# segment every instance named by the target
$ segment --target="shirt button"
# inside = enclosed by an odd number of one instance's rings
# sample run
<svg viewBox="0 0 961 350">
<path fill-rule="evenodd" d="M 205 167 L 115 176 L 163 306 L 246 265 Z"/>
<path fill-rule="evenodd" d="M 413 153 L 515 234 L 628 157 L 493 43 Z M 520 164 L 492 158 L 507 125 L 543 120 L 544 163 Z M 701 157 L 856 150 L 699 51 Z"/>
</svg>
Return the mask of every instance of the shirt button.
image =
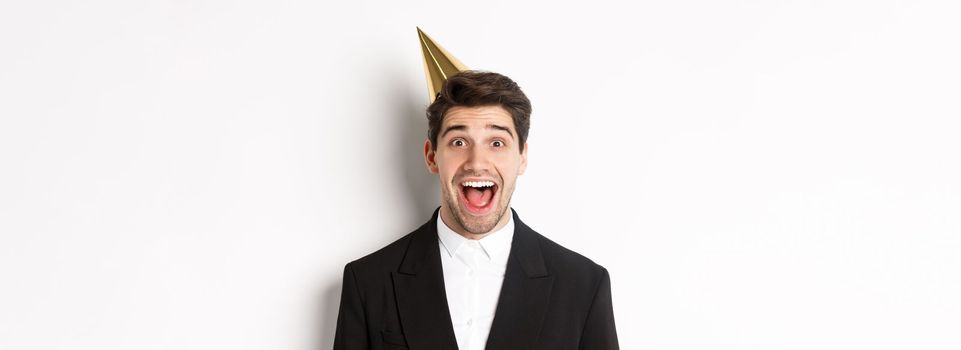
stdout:
<svg viewBox="0 0 961 350">
<path fill-rule="evenodd" d="M 468 320 L 467 323 L 467 324 L 469 327 L 472 326 L 472 320 Z"/>
</svg>

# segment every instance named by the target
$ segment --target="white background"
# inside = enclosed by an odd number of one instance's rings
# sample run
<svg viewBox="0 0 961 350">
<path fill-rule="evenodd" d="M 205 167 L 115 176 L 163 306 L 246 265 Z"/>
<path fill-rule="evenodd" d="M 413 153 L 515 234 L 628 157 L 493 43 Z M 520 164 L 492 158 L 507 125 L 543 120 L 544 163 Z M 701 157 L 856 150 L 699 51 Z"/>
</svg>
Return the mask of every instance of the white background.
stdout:
<svg viewBox="0 0 961 350">
<path fill-rule="evenodd" d="M 420 26 L 470 67 L 507 73 L 523 87 L 534 103 L 528 172 L 520 179 L 513 203 L 525 222 L 561 244 L 587 255 L 610 270 L 621 346 L 630 349 L 960 349 L 961 341 L 961 8 L 955 1 L 668 1 L 621 4 L 593 1 L 570 4 L 493 1 L 466 3 L 388 1 L 6 1 L 0 15 L 0 349 L 258 349 L 310 350 L 331 348 L 343 265 L 396 239 L 426 221 L 438 201 L 437 180 L 426 173 L 421 156 L 427 96 L 415 26 Z"/>
</svg>

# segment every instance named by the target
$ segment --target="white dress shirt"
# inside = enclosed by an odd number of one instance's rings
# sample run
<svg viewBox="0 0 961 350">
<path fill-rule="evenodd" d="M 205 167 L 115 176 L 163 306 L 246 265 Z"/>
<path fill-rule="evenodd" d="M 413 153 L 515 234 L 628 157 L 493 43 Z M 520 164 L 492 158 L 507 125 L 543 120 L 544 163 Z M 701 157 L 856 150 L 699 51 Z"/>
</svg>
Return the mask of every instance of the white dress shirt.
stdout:
<svg viewBox="0 0 961 350">
<path fill-rule="evenodd" d="M 505 215 L 511 215 L 507 224 L 499 230 L 490 234 L 479 240 L 470 240 L 458 234 L 448 227 L 438 215 L 437 228 L 447 299 L 454 331 L 459 350 L 483 350 L 488 339 L 505 273 L 514 231 L 513 219 L 510 210 Z"/>
</svg>

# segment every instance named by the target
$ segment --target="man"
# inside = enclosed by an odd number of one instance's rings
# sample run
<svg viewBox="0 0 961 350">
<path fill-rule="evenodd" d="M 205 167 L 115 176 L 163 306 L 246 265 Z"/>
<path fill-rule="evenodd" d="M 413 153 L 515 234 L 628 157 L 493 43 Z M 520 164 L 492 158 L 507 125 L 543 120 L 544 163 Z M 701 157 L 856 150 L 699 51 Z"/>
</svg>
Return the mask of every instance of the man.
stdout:
<svg viewBox="0 0 961 350">
<path fill-rule="evenodd" d="M 607 270 L 592 261 L 553 242 L 528 227 L 509 206 L 517 176 L 523 174 L 527 164 L 527 140 L 531 104 L 514 81 L 497 73 L 464 71 L 447 78 L 435 101 L 427 109 L 429 132 L 423 148 L 427 168 L 440 179 L 441 205 L 426 224 L 378 251 L 346 265 L 334 348 L 338 350 L 387 349 L 444 350 L 612 349 L 618 349 Z"/>
</svg>

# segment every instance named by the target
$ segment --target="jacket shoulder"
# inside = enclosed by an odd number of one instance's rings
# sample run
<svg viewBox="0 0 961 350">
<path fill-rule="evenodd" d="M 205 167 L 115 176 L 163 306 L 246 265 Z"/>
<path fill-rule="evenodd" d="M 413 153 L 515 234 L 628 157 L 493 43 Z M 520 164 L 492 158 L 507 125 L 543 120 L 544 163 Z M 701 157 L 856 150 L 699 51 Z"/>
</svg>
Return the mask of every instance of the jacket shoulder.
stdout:
<svg viewBox="0 0 961 350">
<path fill-rule="evenodd" d="M 427 222 L 410 232 L 376 251 L 347 264 L 345 270 L 352 272 L 356 279 L 360 281 L 383 281 L 384 277 L 389 277 L 391 273 L 399 270 L 411 248 L 416 246 L 424 249 L 428 249 L 433 226 L 439 210 L 435 210 L 433 217 Z"/>
<path fill-rule="evenodd" d="M 543 253 L 546 264 L 551 273 L 567 274 L 571 274 L 578 278 L 592 279 L 599 279 L 606 273 L 606 269 L 589 258 L 577 252 L 563 246 L 536 232 L 534 232 Z"/>
<path fill-rule="evenodd" d="M 411 232 L 381 248 L 367 255 L 348 263 L 347 267 L 351 269 L 356 273 L 372 273 L 385 270 L 394 271 L 400 264 L 409 245 L 414 232 Z"/>
</svg>

